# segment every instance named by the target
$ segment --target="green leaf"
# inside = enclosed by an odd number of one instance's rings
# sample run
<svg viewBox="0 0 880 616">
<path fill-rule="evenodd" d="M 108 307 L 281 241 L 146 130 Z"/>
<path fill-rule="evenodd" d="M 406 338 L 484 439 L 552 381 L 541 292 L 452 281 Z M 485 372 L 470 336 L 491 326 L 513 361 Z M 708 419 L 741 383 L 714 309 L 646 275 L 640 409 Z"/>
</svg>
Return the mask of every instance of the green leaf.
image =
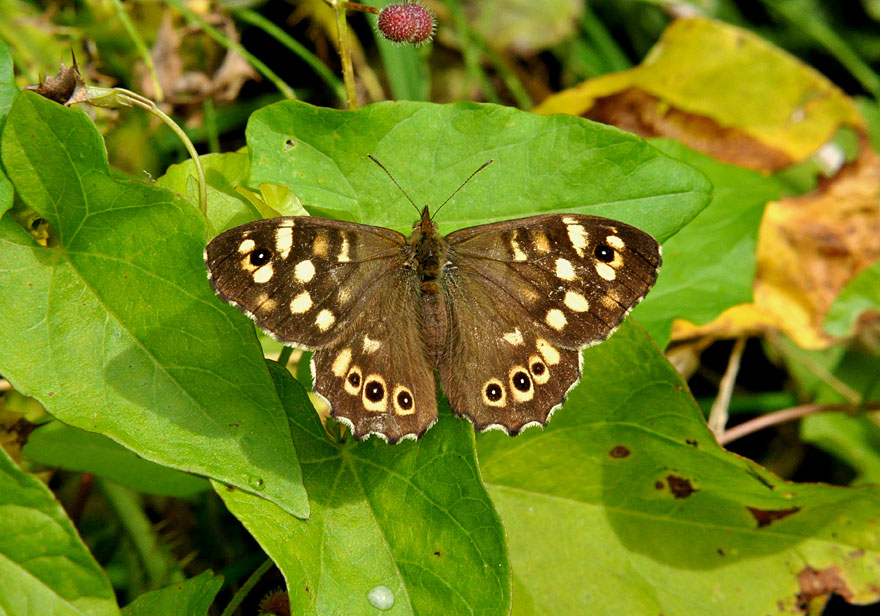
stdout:
<svg viewBox="0 0 880 616">
<path fill-rule="evenodd" d="M 696 324 L 706 324 L 731 306 L 750 302 L 756 265 L 756 252 L 758 231 L 766 203 L 779 197 L 781 186 L 775 181 L 750 170 L 722 163 L 675 142 L 658 139 L 651 143 L 666 154 L 695 167 L 710 179 L 714 187 L 711 203 L 692 221 L 663 245 L 663 263 L 656 286 L 636 309 L 635 316 L 648 330 L 661 348 L 666 347 L 674 318 L 682 318 Z"/>
<path fill-rule="evenodd" d="M 322 109 L 297 101 L 286 101 L 268 106 L 252 115 L 246 134 L 251 155 L 251 186 L 266 182 L 289 186 L 310 212 L 408 231 L 417 216 L 403 194 L 366 155 L 371 153 L 384 163 L 416 204 L 440 205 L 469 175 L 490 157 L 494 160 L 446 205 L 437 220 L 442 232 L 491 221 L 551 212 L 593 213 L 635 224 L 662 240 L 670 237 L 707 205 L 712 186 L 700 172 L 659 152 L 638 137 L 610 127 L 571 116 L 541 116 L 495 105 L 468 103 L 444 105 L 408 102 L 377 103 L 352 112 Z"/>
<path fill-rule="evenodd" d="M 481 481 L 475 457 L 472 425 L 447 413 L 418 443 L 406 442 L 391 447 L 378 439 L 338 444 L 328 438 L 301 385 L 273 361 L 272 371 L 281 397 L 287 409 L 304 470 L 304 478 L 311 501 L 311 517 L 300 521 L 268 502 L 236 490 L 217 490 L 226 503 L 283 571 L 289 590 L 292 614 L 377 614 L 368 601 L 368 593 L 377 586 L 386 586 L 394 595 L 394 606 L 386 614 L 508 614 L 510 605 L 510 574 L 503 529 Z"/>
<path fill-rule="evenodd" d="M 89 473 L 115 481 L 139 492 L 158 495 L 186 498 L 210 489 L 210 484 L 204 479 L 144 460 L 107 437 L 71 427 L 56 421 L 42 425 L 31 433 L 23 450 L 24 455 L 31 460 L 50 467 Z"/>
<path fill-rule="evenodd" d="M 1 132 L 14 98 L 19 91 L 14 79 L 13 64 L 6 43 L 0 38 L 0 130 Z M 12 186 L 5 174 L 0 173 L 0 217 L 13 205 L 13 191 Z"/>
<path fill-rule="evenodd" d="M 145 459 L 259 492 L 294 515 L 306 516 L 308 505 L 285 415 L 261 356 L 251 325 L 212 295 L 202 260 L 206 225 L 196 209 L 167 190 L 135 182 L 117 182 L 109 176 L 104 146 L 92 123 L 82 112 L 65 108 L 27 92 L 16 100 L 7 120 L 2 141 L 3 162 L 21 198 L 50 222 L 51 232 L 49 247 L 40 246 L 8 217 L 0 218 L 0 316 L 5 326 L 0 342 L 0 371 L 23 393 L 38 399 L 57 418 L 73 426 L 109 436 Z"/>
<path fill-rule="evenodd" d="M 608 342 L 584 352 L 584 378 L 544 431 L 530 431 L 513 440 L 497 434 L 479 435 L 478 448 L 482 474 L 505 525 L 516 584 L 513 614 L 672 614 L 676 615 L 794 613 L 801 600 L 832 591 L 860 604 L 878 599 L 876 581 L 880 575 L 880 530 L 875 523 L 880 499 L 879 487 L 845 488 L 784 482 L 750 461 L 720 449 L 681 379 L 641 328 L 629 320 Z"/>
<path fill-rule="evenodd" d="M 864 269 L 849 282 L 838 295 L 826 315 L 824 329 L 830 335 L 842 337 L 852 335 L 857 321 L 861 314 L 866 311 L 880 312 L 880 260 Z"/>
<path fill-rule="evenodd" d="M 212 230 L 218 233 L 222 231 L 251 221 L 261 217 L 260 212 L 237 192 L 235 188 L 246 185 L 249 172 L 249 157 L 245 151 L 219 154 L 208 154 L 199 157 L 206 177 L 208 200 L 207 216 L 212 226 Z M 198 183 L 192 159 L 185 162 L 170 166 L 164 175 L 157 180 L 156 184 L 169 188 L 184 196 L 195 206 L 198 202 Z"/>
<path fill-rule="evenodd" d="M 211 571 L 206 571 L 198 576 L 177 584 L 164 588 L 142 594 L 122 610 L 123 616 L 199 616 L 206 615 L 216 595 L 223 583 L 223 576 L 215 576 Z"/>
<path fill-rule="evenodd" d="M 75 528 L 49 490 L 39 480 L 21 471 L 0 446 L 0 613 L 18 616 L 94 616 L 119 614 L 113 590 L 106 576 L 80 539 Z"/>
</svg>

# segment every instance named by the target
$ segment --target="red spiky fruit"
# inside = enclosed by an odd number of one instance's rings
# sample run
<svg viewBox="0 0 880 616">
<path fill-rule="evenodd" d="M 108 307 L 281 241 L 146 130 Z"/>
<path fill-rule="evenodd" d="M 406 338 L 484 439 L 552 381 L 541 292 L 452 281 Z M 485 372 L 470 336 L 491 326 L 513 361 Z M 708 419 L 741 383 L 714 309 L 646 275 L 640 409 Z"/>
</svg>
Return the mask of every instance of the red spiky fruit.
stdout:
<svg viewBox="0 0 880 616">
<path fill-rule="evenodd" d="M 435 21 L 434 14 L 426 7 L 416 2 L 387 5 L 379 14 L 377 25 L 379 31 L 383 37 L 397 44 L 405 44 L 422 45 L 430 41 L 435 29 Z"/>
</svg>

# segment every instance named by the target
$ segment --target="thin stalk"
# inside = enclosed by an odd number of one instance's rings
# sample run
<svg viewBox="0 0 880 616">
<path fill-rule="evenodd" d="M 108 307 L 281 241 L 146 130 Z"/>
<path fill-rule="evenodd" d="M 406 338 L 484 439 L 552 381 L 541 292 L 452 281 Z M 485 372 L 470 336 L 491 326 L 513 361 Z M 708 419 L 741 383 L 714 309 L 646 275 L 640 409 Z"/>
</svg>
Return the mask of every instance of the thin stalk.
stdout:
<svg viewBox="0 0 880 616">
<path fill-rule="evenodd" d="M 317 74 L 337 95 L 340 100 L 345 100 L 345 86 L 319 58 L 304 46 L 276 25 L 251 9 L 233 9 L 232 14 L 238 19 L 261 29 L 287 48 L 311 67 Z"/>
<path fill-rule="evenodd" d="M 210 97 L 206 97 L 203 101 L 203 113 L 206 138 L 208 143 L 210 153 L 218 153 L 222 150 L 220 148 L 219 135 L 217 125 L 217 115 L 216 108 L 213 101 Z"/>
<path fill-rule="evenodd" d="M 721 381 L 718 394 L 712 406 L 708 420 L 708 426 L 715 435 L 719 435 L 723 432 L 729 417 L 728 408 L 744 350 L 746 341 L 745 337 L 740 337 L 736 341 L 730 355 L 727 367 Z"/>
<path fill-rule="evenodd" d="M 232 616 L 242 602 L 265 574 L 275 564 L 272 560 L 267 558 L 248 578 L 240 588 L 238 589 L 229 603 L 223 611 L 221 616 Z"/>
<path fill-rule="evenodd" d="M 286 367 L 290 360 L 293 351 L 293 347 L 284 346 L 279 354 L 278 363 L 285 367 Z"/>
<path fill-rule="evenodd" d="M 608 72 L 622 71 L 631 67 L 630 61 L 603 24 L 593 12 L 588 1 L 584 7 L 584 11 L 581 21 L 581 25 L 588 38 L 592 42 L 597 55 L 603 59 Z"/>
<path fill-rule="evenodd" d="M 358 108 L 357 96 L 353 68 L 348 40 L 348 27 L 346 16 L 346 3 L 335 0 L 330 0 L 330 3 L 336 14 L 337 36 L 337 49 L 341 60 L 346 96 L 346 105 L 348 109 L 353 110 Z"/>
<path fill-rule="evenodd" d="M 852 404 L 829 404 L 825 405 L 815 404 L 807 404 L 778 411 L 760 416 L 733 427 L 717 436 L 719 445 L 725 445 L 733 441 L 763 429 L 789 421 L 824 412 L 838 412 L 842 411 L 851 412 L 855 410 Z M 865 410 L 880 410 L 880 402 L 863 404 L 861 408 Z"/>
<path fill-rule="evenodd" d="M 151 54 L 139 32 L 135 27 L 120 0 L 112 0 L 117 16 L 134 44 L 137 51 L 147 67 L 153 87 L 156 100 L 161 101 L 164 99 L 164 92 L 159 79 Z"/>
<path fill-rule="evenodd" d="M 190 21 L 195 23 L 211 38 L 224 47 L 239 54 L 244 58 L 262 75 L 274 85 L 288 100 L 297 98 L 292 88 L 262 62 L 238 43 L 231 40 L 215 28 L 211 26 L 179 0 L 168 0 L 168 2 L 176 8 Z"/>
<path fill-rule="evenodd" d="M 472 78 L 478 82 L 484 95 L 489 102 L 500 103 L 500 99 L 492 87 L 488 78 L 482 68 L 480 60 L 480 51 L 472 42 L 472 35 L 459 0 L 448 0 L 446 4 L 453 19 L 454 25 L 461 39 L 462 52 L 468 72 Z"/>
</svg>

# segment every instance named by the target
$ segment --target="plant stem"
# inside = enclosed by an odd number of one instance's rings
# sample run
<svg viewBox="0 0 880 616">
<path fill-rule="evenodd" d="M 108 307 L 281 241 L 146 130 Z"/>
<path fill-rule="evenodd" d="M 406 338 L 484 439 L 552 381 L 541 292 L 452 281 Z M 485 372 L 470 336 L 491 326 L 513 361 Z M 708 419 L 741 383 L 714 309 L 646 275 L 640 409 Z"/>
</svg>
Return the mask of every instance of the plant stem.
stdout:
<svg viewBox="0 0 880 616">
<path fill-rule="evenodd" d="M 330 3 L 336 14 L 337 34 L 337 47 L 341 61 L 346 94 L 346 105 L 348 109 L 353 110 L 358 108 L 357 98 L 351 54 L 348 42 L 348 33 L 345 2 L 341 2 L 338 0 L 330 0 Z"/>
<path fill-rule="evenodd" d="M 733 389 L 739 369 L 746 340 L 743 336 L 736 340 L 730 355 L 727 367 L 721 381 L 718 394 L 712 406 L 708 420 L 708 426 L 715 435 L 719 435 L 723 432 L 729 417 L 728 409 Z"/>
<path fill-rule="evenodd" d="M 717 441 L 721 446 L 765 428 L 796 419 L 823 412 L 854 411 L 854 406 L 847 404 L 807 404 L 778 411 L 760 416 L 733 427 L 717 436 Z M 880 410 L 880 401 L 861 405 L 864 410 Z"/>
<path fill-rule="evenodd" d="M 293 351 L 293 347 L 284 346 L 279 354 L 278 363 L 285 367 L 286 367 L 290 360 Z"/>
<path fill-rule="evenodd" d="M 266 572 L 275 564 L 270 558 L 267 558 L 248 578 L 240 588 L 236 592 L 231 600 L 220 616 L 231 616 Z"/>
<path fill-rule="evenodd" d="M 281 43 L 311 67 L 318 75 L 336 94 L 340 100 L 345 100 L 345 88 L 343 84 L 318 57 L 280 28 L 258 13 L 250 9 L 233 9 L 232 14 L 238 19 L 261 29 Z"/>
<path fill-rule="evenodd" d="M 144 62 L 148 71 L 153 85 L 155 99 L 161 102 L 164 98 L 164 92 L 162 87 L 150 52 L 140 34 L 135 27 L 120 0 L 112 0 L 117 16 L 134 44 L 137 51 Z"/>
</svg>

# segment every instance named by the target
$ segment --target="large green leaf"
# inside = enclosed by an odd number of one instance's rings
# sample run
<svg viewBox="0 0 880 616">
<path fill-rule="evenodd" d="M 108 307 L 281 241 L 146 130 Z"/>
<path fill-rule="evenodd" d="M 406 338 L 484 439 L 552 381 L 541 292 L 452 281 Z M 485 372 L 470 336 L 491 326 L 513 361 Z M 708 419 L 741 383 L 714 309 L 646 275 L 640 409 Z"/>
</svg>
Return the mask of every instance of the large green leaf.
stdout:
<svg viewBox="0 0 880 616">
<path fill-rule="evenodd" d="M 570 212 L 603 215 L 635 224 L 662 240 L 672 235 L 709 203 L 711 185 L 702 174 L 685 164 L 664 155 L 638 137 L 610 127 L 571 116 L 540 116 L 496 105 L 468 103 L 445 105 L 409 102 L 377 103 L 352 112 L 321 109 L 298 101 L 286 101 L 266 107 L 252 115 L 246 132 L 251 159 L 251 185 L 267 182 L 289 186 L 310 212 L 408 231 L 417 216 L 403 194 L 366 155 L 371 153 L 387 166 L 415 203 L 438 206 L 475 170 L 489 158 L 495 160 L 450 201 L 437 218 L 441 232 L 490 221 L 550 212 Z"/>
<path fill-rule="evenodd" d="M 878 599 L 876 581 L 880 575 L 880 530 L 875 522 L 880 505 L 879 487 L 845 488 L 784 482 L 750 461 L 725 452 L 715 442 L 681 379 L 641 328 L 629 321 L 607 342 L 585 352 L 584 380 L 543 432 L 534 430 L 512 440 L 496 434 L 479 435 L 478 446 L 482 474 L 507 530 L 514 579 L 514 614 L 706 614 L 745 615 L 791 612 L 815 595 L 835 592 L 856 603 Z"/>
<path fill-rule="evenodd" d="M 28 441 L 23 448 L 23 453 L 28 459 L 50 467 L 80 472 L 85 472 L 116 481 L 130 488 L 144 493 L 185 498 L 206 490 L 210 490 L 210 484 L 204 479 L 145 460 L 105 436 L 77 429 L 57 421 L 53 421 L 41 426 L 29 435 Z"/>
<path fill-rule="evenodd" d="M 0 218 L 0 317 L 5 327 L 0 342 L 0 370 L 20 391 L 41 401 L 54 416 L 71 425 L 107 435 L 148 460 L 256 491 L 295 515 L 307 516 L 308 505 L 285 415 L 256 343 L 252 326 L 213 296 L 201 263 L 206 224 L 196 209 L 167 190 L 136 182 L 117 182 L 109 176 L 104 146 L 94 126 L 82 112 L 65 108 L 27 92 L 16 100 L 7 120 L 2 141 L 3 163 L 20 197 L 52 225 L 49 247 L 40 246 L 8 217 Z"/>
<path fill-rule="evenodd" d="M 675 142 L 660 139 L 651 141 L 661 151 L 700 170 L 710 179 L 714 187 L 711 203 L 689 224 L 663 244 L 663 263 L 656 286 L 634 313 L 662 348 L 667 344 L 674 318 L 681 318 L 697 324 L 706 324 L 731 306 L 750 302 L 756 265 L 756 251 L 758 231 L 766 203 L 778 197 L 781 191 L 779 183 L 756 172 L 722 163 Z"/>
<path fill-rule="evenodd" d="M 12 616 L 94 616 L 119 614 L 112 588 L 106 576 L 82 542 L 70 520 L 47 487 L 34 477 L 21 471 L 0 446 L 0 613 Z"/>
<path fill-rule="evenodd" d="M 205 616 L 223 582 L 223 576 L 215 576 L 211 571 L 206 571 L 198 576 L 174 585 L 142 594 L 122 610 L 123 616 Z"/>
<path fill-rule="evenodd" d="M 446 414 L 418 443 L 406 442 L 392 447 L 377 439 L 337 444 L 328 438 L 301 385 L 276 364 L 272 364 L 277 388 L 289 414 L 311 502 L 311 517 L 300 521 L 266 501 L 236 490 L 218 490 L 231 511 L 242 521 L 284 573 L 288 585 L 292 614 L 343 615 L 377 614 L 368 597 L 371 590 L 385 586 L 395 600 L 388 614 L 508 614 L 510 606 L 510 571 L 504 540 L 504 531 L 482 484 L 476 462 L 471 424 Z"/>
</svg>

